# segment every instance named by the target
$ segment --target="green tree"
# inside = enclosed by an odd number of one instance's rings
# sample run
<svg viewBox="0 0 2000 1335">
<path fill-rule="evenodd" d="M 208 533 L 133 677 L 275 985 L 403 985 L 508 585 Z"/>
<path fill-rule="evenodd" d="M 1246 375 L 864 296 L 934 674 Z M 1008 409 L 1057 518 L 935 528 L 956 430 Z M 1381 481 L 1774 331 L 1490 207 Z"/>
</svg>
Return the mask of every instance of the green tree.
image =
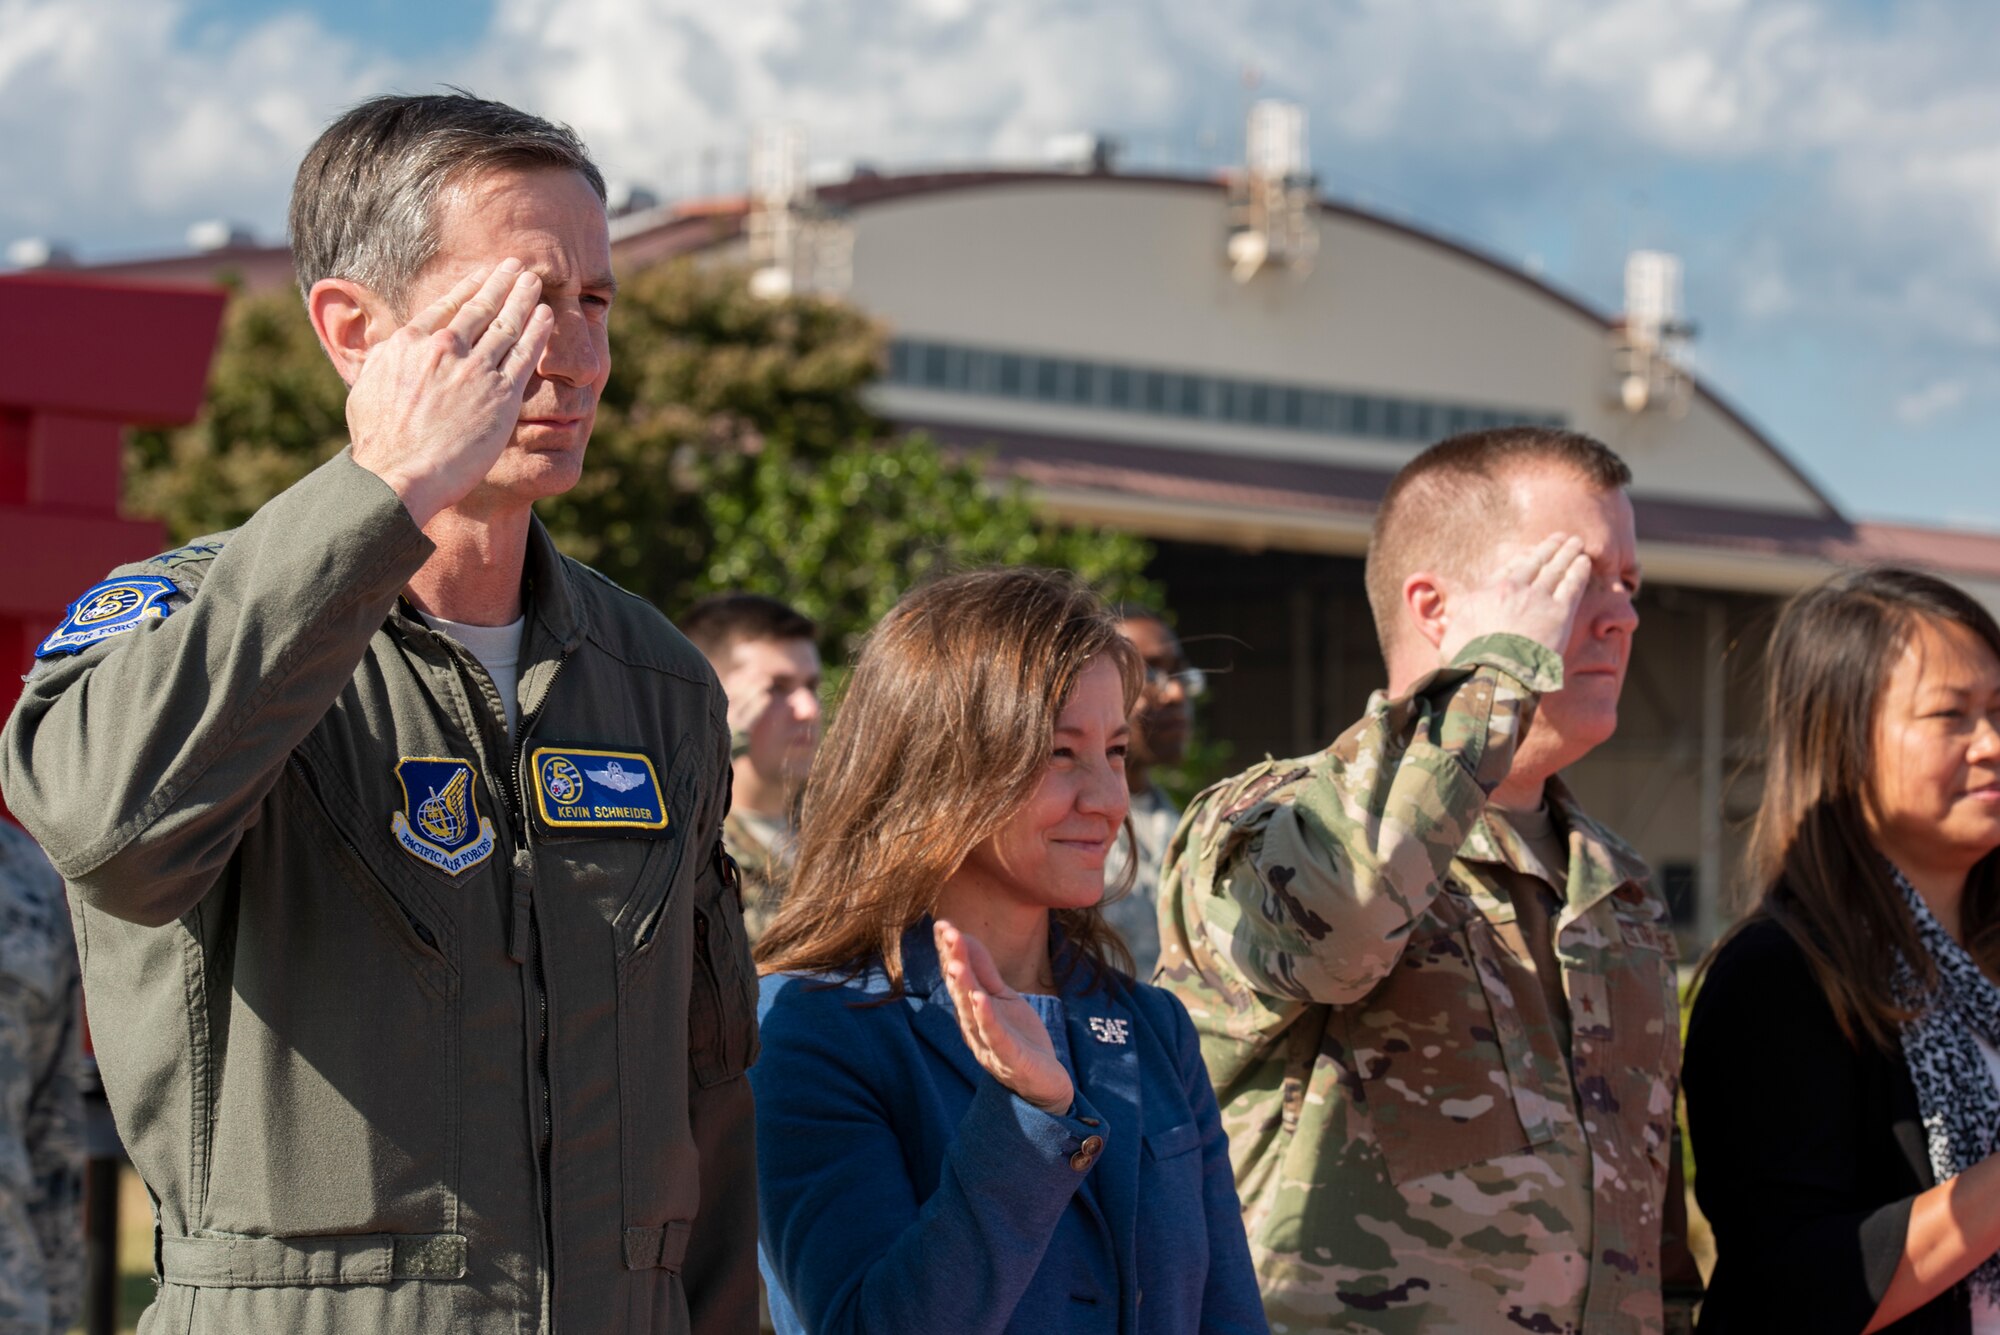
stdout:
<svg viewBox="0 0 2000 1335">
<path fill-rule="evenodd" d="M 346 444 L 345 387 L 321 349 L 295 293 L 287 291 L 234 298 L 229 304 L 207 386 L 204 410 L 195 423 L 173 430 L 141 430 L 130 435 L 123 472 L 126 509 L 164 520 L 175 542 L 239 525 L 266 501 L 341 449 Z"/>
<path fill-rule="evenodd" d="M 1143 576 L 1149 545 L 1129 535 L 1056 524 L 1017 485 L 990 477 L 980 458 L 947 452 L 922 435 L 897 435 L 865 402 L 883 363 L 882 331 L 850 306 L 811 297 L 770 302 L 750 296 L 742 271 L 680 263 L 627 275 L 612 314 L 613 365 L 579 486 L 539 508 L 558 545 L 674 615 L 703 594 L 738 587 L 787 599 L 821 622 L 826 651 L 837 661 L 907 587 L 937 570 L 989 563 L 1030 563 L 1072 567 L 1113 598 L 1143 598 L 1153 591 Z M 295 295 L 275 292 L 232 301 L 201 420 L 177 431 L 135 433 L 128 455 L 127 498 L 131 509 L 164 517 L 177 540 L 232 526 L 344 444 L 344 389 L 320 351 Z"/>
</svg>

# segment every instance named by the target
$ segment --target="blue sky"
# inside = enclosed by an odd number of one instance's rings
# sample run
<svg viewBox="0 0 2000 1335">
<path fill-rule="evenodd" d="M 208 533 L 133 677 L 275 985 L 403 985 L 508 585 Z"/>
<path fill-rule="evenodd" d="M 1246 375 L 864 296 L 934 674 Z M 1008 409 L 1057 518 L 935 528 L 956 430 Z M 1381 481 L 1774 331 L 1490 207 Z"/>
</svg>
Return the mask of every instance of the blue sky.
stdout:
<svg viewBox="0 0 2000 1335">
<path fill-rule="evenodd" d="M 1135 166 L 1215 166 L 1234 156 L 1250 69 L 1264 92 L 1306 104 L 1316 165 L 1329 192 L 1425 225 L 1520 263 L 1604 310 L 1617 307 L 1624 253 L 1641 245 L 1682 254 L 1700 372 L 1856 515 L 2000 528 L 2000 264 L 2000 6 L 1881 0 L 989 0 L 360 0 L 0 0 L 0 239 L 59 237 L 86 259 L 176 249 L 189 222 L 225 215 L 275 239 L 297 156 L 339 106 L 378 91 L 460 83 L 574 123 L 613 176 L 676 194 L 738 175 L 749 128 L 779 117 L 806 125 L 816 158 L 886 164 L 1036 158 L 1049 135 L 1086 127 L 1120 135 Z"/>
</svg>

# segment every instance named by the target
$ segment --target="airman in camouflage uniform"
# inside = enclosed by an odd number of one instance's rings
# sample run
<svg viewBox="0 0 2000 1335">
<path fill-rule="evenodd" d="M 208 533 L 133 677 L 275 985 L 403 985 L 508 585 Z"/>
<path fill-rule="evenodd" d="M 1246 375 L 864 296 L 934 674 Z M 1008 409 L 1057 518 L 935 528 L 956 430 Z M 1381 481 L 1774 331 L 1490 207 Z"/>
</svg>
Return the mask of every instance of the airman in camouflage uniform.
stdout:
<svg viewBox="0 0 2000 1335">
<path fill-rule="evenodd" d="M 745 922 L 751 941 L 760 940 L 764 930 L 778 910 L 794 859 L 796 830 L 788 820 L 765 820 L 733 808 L 723 827 L 724 847 L 736 865 Z"/>
<path fill-rule="evenodd" d="M 754 945 L 778 910 L 790 872 L 796 838 L 795 807 L 819 741 L 821 668 L 814 622 L 785 603 L 762 595 L 737 592 L 712 595 L 693 604 L 680 619 L 680 628 L 709 660 L 728 697 L 732 747 L 732 804 L 724 830 L 725 847 L 738 869 L 745 921 Z"/>
<path fill-rule="evenodd" d="M 61 879 L 27 835 L 0 820 L 0 1099 L 4 1099 L 4 1134 L 0 1134 L 0 1335 L 34 1335 L 66 1331 L 79 1320 L 83 1261 L 82 1210 L 83 1152 L 78 967 Z"/>
<path fill-rule="evenodd" d="M 1585 814 L 1558 778 L 1540 785 L 1556 856 L 1543 855 L 1489 799 L 1507 778 L 1544 697 L 1564 689 L 1568 628 L 1504 634 L 1509 616 L 1487 614 L 1480 634 L 1433 642 L 1442 665 L 1394 696 L 1378 691 L 1361 720 L 1321 754 L 1263 764 L 1200 795 L 1177 831 L 1162 888 L 1162 974 L 1193 1015 L 1228 1127 L 1236 1175 L 1272 1331 L 1405 1331 L 1661 1332 L 1660 1249 L 1679 1061 L 1674 953 L 1665 913 L 1636 854 Z M 1576 548 L 1549 540 L 1539 551 L 1541 588 Z M 1574 617 L 1581 579 L 1564 596 Z"/>
</svg>

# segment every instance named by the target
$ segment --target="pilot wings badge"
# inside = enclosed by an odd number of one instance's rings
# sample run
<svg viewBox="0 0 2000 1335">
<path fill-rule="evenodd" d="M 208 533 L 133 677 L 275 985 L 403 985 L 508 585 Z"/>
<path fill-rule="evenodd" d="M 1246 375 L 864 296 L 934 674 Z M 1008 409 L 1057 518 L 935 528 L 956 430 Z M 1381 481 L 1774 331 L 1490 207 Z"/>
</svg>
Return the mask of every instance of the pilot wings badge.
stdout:
<svg viewBox="0 0 2000 1335">
<path fill-rule="evenodd" d="M 407 853 L 454 877 L 490 856 L 496 843 L 491 821 L 479 815 L 476 804 L 477 773 L 469 762 L 451 758 L 405 757 L 395 767 L 404 793 L 403 808 L 391 814 L 391 833 Z"/>
<path fill-rule="evenodd" d="M 610 760 L 604 769 L 584 771 L 591 780 L 619 793 L 624 793 L 647 783 L 650 779 L 646 773 L 626 771 L 619 760 Z"/>
</svg>

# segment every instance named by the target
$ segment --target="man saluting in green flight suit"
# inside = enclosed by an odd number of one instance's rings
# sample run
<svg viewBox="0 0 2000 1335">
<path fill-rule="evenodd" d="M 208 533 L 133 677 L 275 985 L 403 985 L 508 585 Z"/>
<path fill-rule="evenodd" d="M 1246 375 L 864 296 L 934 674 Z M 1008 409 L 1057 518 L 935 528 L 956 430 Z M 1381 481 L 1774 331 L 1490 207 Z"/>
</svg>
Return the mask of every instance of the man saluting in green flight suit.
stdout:
<svg viewBox="0 0 2000 1335">
<path fill-rule="evenodd" d="M 350 447 L 230 532 L 121 570 L 82 595 L 46 642 L 0 749 L 5 797 L 70 883 L 99 1060 L 121 1131 L 156 1203 L 161 1286 L 147 1331 L 751 1331 L 756 1324 L 754 1163 L 747 1066 L 754 1056 L 754 987 L 730 870 L 719 846 L 730 768 L 724 697 L 704 659 L 654 610 L 555 550 L 530 506 L 575 484 L 610 364 L 606 320 L 614 290 L 601 176 L 570 131 L 496 103 L 455 95 L 374 99 L 330 126 L 301 165 L 290 215 L 296 264 L 315 332 L 349 386 Z"/>
</svg>

